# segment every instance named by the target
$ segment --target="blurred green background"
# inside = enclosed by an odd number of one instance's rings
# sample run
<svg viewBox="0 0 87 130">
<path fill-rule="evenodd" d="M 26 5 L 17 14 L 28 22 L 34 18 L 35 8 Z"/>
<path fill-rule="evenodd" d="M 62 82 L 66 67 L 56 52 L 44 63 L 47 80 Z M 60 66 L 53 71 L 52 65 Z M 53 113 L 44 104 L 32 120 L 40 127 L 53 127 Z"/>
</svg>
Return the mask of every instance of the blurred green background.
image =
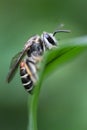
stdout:
<svg viewBox="0 0 87 130">
<path fill-rule="evenodd" d="M 35 34 L 40 34 L 44 31 L 53 32 L 61 23 L 66 24 L 64 28 L 72 30 L 71 34 L 61 34 L 57 35 L 57 39 L 63 40 L 65 39 L 83 36 L 87 34 L 87 0 L 35 0 L 37 1 L 31 0 L 10 0 L 4 1 L 6 0 L 0 0 L 0 62 L 0 102 L 0 130 L 27 130 L 28 114 L 28 110 L 27 106 L 28 96 L 27 92 L 24 89 L 21 84 L 19 73 L 18 72 L 13 80 L 10 84 L 6 84 L 6 78 L 8 71 L 10 62 L 12 57 L 19 51 L 23 48 L 24 44 L 28 39 L 30 37 Z M 38 124 L 39 130 L 48 130 L 46 129 L 53 130 L 87 130 L 87 59 L 87 52 L 85 51 L 76 58 L 63 66 L 63 64 L 60 68 L 44 81 L 41 91 L 39 104 L 38 111 Z M 30 94 L 29 97 L 30 99 Z"/>
</svg>

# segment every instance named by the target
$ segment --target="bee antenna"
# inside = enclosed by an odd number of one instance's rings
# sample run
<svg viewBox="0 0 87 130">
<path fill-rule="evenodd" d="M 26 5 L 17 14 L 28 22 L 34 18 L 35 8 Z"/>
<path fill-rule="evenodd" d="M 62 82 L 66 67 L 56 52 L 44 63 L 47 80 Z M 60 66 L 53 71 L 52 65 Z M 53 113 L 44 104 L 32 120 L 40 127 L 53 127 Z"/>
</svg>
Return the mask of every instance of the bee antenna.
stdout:
<svg viewBox="0 0 87 130">
<path fill-rule="evenodd" d="M 55 36 L 56 33 L 65 32 L 66 33 L 70 33 L 72 31 L 68 30 L 57 30 L 53 32 L 53 36 Z"/>
</svg>

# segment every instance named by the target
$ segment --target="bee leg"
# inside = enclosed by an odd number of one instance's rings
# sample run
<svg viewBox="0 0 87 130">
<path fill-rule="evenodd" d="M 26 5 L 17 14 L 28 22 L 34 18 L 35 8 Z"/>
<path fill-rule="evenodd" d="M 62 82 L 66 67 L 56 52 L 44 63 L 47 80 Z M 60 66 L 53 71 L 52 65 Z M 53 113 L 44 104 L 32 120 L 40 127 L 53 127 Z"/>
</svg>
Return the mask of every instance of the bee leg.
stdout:
<svg viewBox="0 0 87 130">
<path fill-rule="evenodd" d="M 37 63 L 36 66 L 36 70 L 39 71 L 40 69 L 40 63 Z"/>
<path fill-rule="evenodd" d="M 40 70 L 40 66 L 42 61 L 43 61 L 43 57 L 41 56 L 36 56 L 38 57 L 34 57 L 34 59 L 36 62 L 36 67 L 37 71 Z"/>
<path fill-rule="evenodd" d="M 38 78 L 36 66 L 37 65 L 33 63 L 28 60 L 26 60 L 26 62 L 25 67 L 27 72 L 31 77 L 32 80 L 34 84 L 37 82 Z M 26 64 L 27 64 L 27 65 L 26 66 Z"/>
<path fill-rule="evenodd" d="M 37 63 L 41 61 L 42 61 L 43 57 L 42 59 L 42 56 L 36 56 L 32 55 L 32 57 L 36 62 Z"/>
<path fill-rule="evenodd" d="M 29 65 L 28 67 L 26 63 L 25 66 L 27 72 L 30 76 L 34 84 L 35 83 L 36 83 L 37 76 L 33 73 L 32 72 L 29 67 Z"/>
</svg>

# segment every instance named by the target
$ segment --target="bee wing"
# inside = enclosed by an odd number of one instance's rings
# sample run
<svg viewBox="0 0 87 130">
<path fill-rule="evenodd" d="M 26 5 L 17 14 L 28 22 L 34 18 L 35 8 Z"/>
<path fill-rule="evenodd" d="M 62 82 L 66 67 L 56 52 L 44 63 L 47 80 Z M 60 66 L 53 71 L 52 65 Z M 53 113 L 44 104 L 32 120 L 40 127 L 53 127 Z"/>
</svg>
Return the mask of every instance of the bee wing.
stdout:
<svg viewBox="0 0 87 130">
<path fill-rule="evenodd" d="M 25 52 L 27 51 L 24 50 L 18 53 L 12 58 L 9 71 L 7 78 L 7 82 L 9 83 L 13 78 L 15 74 L 20 62 L 23 58 L 25 56 Z"/>
<path fill-rule="evenodd" d="M 7 78 L 7 82 L 9 83 L 13 78 L 19 65 L 19 64 L 25 55 L 27 51 L 33 43 L 33 41 L 36 37 L 37 39 L 37 36 L 33 36 L 35 37 L 32 37 L 27 41 L 23 50 L 23 51 L 20 52 L 15 55 L 12 59 L 10 66 L 9 72 Z"/>
</svg>

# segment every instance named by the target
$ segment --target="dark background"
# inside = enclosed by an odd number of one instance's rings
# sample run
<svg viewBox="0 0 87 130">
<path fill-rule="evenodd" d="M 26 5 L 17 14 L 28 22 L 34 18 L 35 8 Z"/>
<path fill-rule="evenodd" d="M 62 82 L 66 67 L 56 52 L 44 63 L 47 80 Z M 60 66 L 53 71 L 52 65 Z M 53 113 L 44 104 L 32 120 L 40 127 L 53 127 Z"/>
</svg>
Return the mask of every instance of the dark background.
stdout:
<svg viewBox="0 0 87 130">
<path fill-rule="evenodd" d="M 78 37 L 86 35 L 87 31 L 87 0 L 47 0 L 12 0 L 0 0 L 0 76 L 0 130 L 27 130 L 28 114 L 28 106 L 27 108 L 28 102 L 28 95 L 25 91 L 21 84 L 19 73 L 18 73 L 10 84 L 6 84 L 6 77 L 9 69 L 9 65 L 12 57 L 19 51 L 23 48 L 24 44 L 28 39 L 30 37 L 35 34 L 40 34 L 44 31 L 53 32 L 61 23 L 65 24 L 65 28 L 71 30 L 71 34 L 61 34 L 57 35 L 57 39 L 63 40 L 65 39 Z M 48 130 L 46 129 L 55 130 L 87 130 L 87 59 L 87 52 L 85 51 L 72 61 L 69 62 L 63 66 L 59 67 L 57 71 L 47 78 L 44 82 L 41 90 L 39 106 L 38 111 L 38 124 L 39 130 Z"/>
</svg>

